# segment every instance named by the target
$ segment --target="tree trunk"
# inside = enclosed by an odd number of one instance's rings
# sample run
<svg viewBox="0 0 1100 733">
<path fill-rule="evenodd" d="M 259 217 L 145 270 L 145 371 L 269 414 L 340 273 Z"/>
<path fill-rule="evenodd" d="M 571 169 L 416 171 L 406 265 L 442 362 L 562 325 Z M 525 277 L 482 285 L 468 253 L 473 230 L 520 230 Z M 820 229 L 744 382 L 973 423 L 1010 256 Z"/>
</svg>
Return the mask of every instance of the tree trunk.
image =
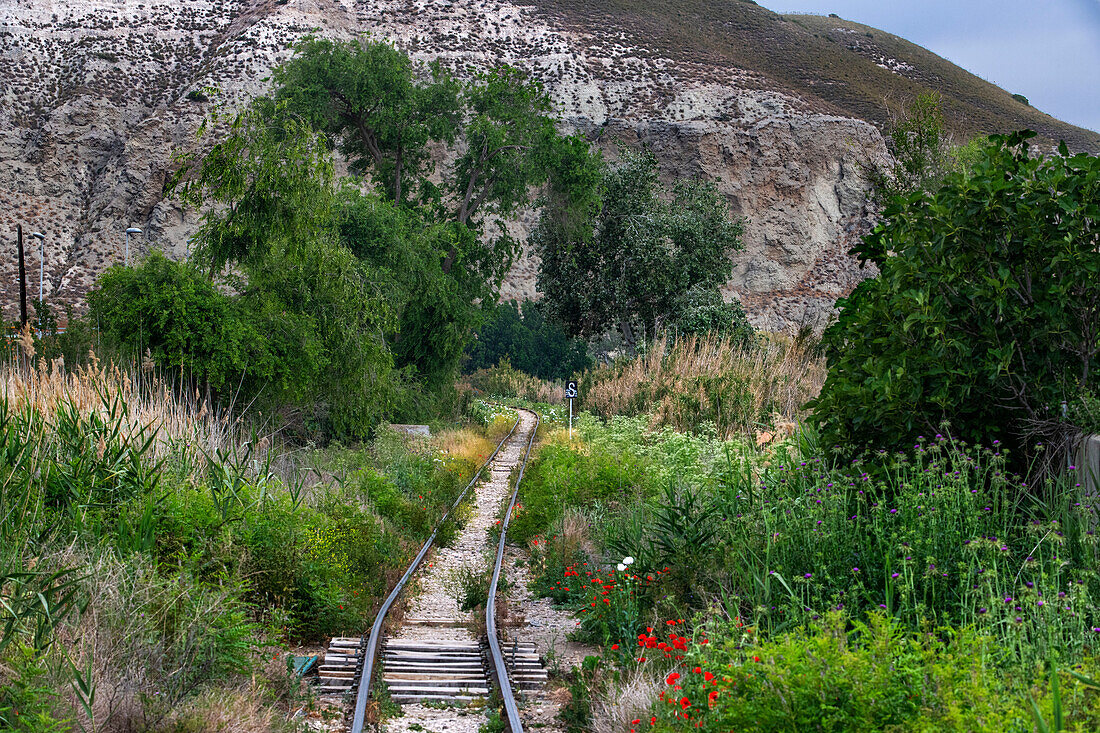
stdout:
<svg viewBox="0 0 1100 733">
<path fill-rule="evenodd" d="M 624 340 L 624 344 L 628 350 L 629 355 L 633 356 L 636 352 L 636 338 L 632 328 L 628 319 L 622 319 L 619 324 Z"/>
</svg>

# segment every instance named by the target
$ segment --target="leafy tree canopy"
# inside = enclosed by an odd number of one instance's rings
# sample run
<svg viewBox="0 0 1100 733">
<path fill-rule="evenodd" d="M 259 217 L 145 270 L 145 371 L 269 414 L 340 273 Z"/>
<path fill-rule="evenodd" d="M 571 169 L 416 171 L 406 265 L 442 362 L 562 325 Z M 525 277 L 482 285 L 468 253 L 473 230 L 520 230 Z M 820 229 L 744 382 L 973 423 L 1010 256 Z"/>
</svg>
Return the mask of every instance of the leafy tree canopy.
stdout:
<svg viewBox="0 0 1100 733">
<path fill-rule="evenodd" d="M 529 202 L 530 190 L 546 182 L 564 140 L 555 129 L 550 99 L 540 85 L 516 69 L 504 65 L 464 83 L 456 80 L 438 64 L 418 68 L 404 53 L 381 41 L 345 42 L 309 38 L 297 45 L 297 54 L 275 72 L 275 98 L 337 140 L 355 172 L 370 175 L 379 185 L 385 197 L 400 206 L 414 200 L 429 206 L 437 220 L 451 222 L 480 234 L 487 218 L 507 217 Z M 456 236 L 444 254 L 443 270 L 446 275 L 457 266 L 477 271 L 494 289 L 508 270 L 518 247 L 501 229 L 487 246 L 480 237 Z M 451 153 L 443 158 L 454 161 L 440 175 L 439 186 L 429 179 L 435 171 L 430 146 L 441 145 Z"/>
<path fill-rule="evenodd" d="M 519 247 L 501 225 L 489 232 L 486 223 L 500 223 L 530 201 L 531 191 L 555 175 L 567 182 L 570 162 L 586 144 L 557 134 L 545 90 L 516 69 L 503 66 L 460 83 L 438 64 L 418 67 L 404 53 L 381 41 L 345 42 L 308 38 L 298 45 L 294 57 L 275 72 L 275 100 L 331 137 L 349 159 L 352 171 L 377 183 L 377 192 L 368 195 L 347 186 L 341 195 L 338 218 L 343 244 L 392 280 L 387 292 L 399 319 L 388 340 L 398 367 L 410 367 L 433 389 L 445 385 L 456 372 L 465 343 L 482 318 L 482 304 L 491 305 Z M 447 163 L 442 170 L 435 170 L 438 157 Z"/>
<path fill-rule="evenodd" d="M 708 289 L 698 286 L 694 286 L 677 298 L 674 307 L 675 317 L 672 324 L 676 332 L 696 335 L 711 334 L 740 343 L 751 342 L 756 330 L 749 324 L 744 309 L 738 301 L 726 303 L 717 289 Z"/>
<path fill-rule="evenodd" d="M 262 98 L 235 115 L 226 116 L 216 113 L 200 127 L 200 138 L 211 124 L 220 129 L 227 128 L 225 138 L 200 157 L 194 154 L 183 156 L 170 187 L 183 203 L 198 208 L 206 208 L 199 231 L 194 238 L 193 258 L 207 267 L 211 279 L 233 262 L 243 265 L 263 259 L 272 241 L 279 240 L 292 244 L 308 242 L 330 224 L 333 202 L 334 168 L 324 138 L 314 133 L 304 119 L 289 112 L 285 104 L 277 104 Z"/>
<path fill-rule="evenodd" d="M 425 384 L 434 389 L 443 388 L 455 374 L 470 332 L 481 323 L 482 309 L 479 299 L 485 295 L 486 285 L 477 273 L 463 268 L 455 268 L 448 274 L 443 271 L 443 254 L 455 246 L 456 237 L 471 236 L 469 232 L 448 222 L 425 221 L 419 210 L 398 206 L 378 194 L 363 194 L 356 187 L 346 186 L 340 194 L 339 229 L 342 242 L 375 272 L 381 297 L 393 308 L 396 319 L 387 331 L 387 341 L 398 365 L 411 367 Z"/>
<path fill-rule="evenodd" d="M 436 63 L 425 69 L 417 69 L 407 55 L 385 42 L 339 42 L 326 39 L 308 38 L 297 44 L 295 58 L 274 70 L 275 97 L 304 118 L 313 127 L 338 141 L 355 174 L 370 173 L 389 198 L 401 205 L 410 191 L 409 181 L 417 185 L 429 169 L 429 141 L 454 142 L 461 118 L 460 85 Z"/>
<path fill-rule="evenodd" d="M 679 180 L 668 190 L 660 182 L 656 158 L 649 152 L 636 153 L 624 150 L 621 161 L 614 167 L 596 166 L 595 185 L 577 186 L 583 197 L 579 203 L 564 192 L 552 195 L 530 240 L 541 259 L 539 285 L 555 316 L 563 320 L 571 334 L 592 337 L 618 327 L 629 350 L 635 349 L 638 328 L 654 330 L 676 319 L 685 294 L 693 288 L 716 293 L 732 273 L 731 254 L 741 247 L 742 223 L 731 218 L 727 203 L 713 183 Z M 582 182 L 593 177 L 592 159 L 576 155 L 571 169 Z"/>
<path fill-rule="evenodd" d="M 470 344 L 465 369 L 469 372 L 496 366 L 503 358 L 520 371 L 543 379 L 560 380 L 575 376 L 592 365 L 583 340 L 568 337 L 560 323 L 546 318 L 543 303 L 508 301 L 499 305 L 479 330 L 477 339 Z"/>
<path fill-rule="evenodd" d="M 214 273 L 225 271 L 235 296 L 221 295 L 217 302 L 227 301 L 257 337 L 251 341 L 257 351 L 236 368 L 236 379 L 248 395 L 297 406 L 305 427 L 343 436 L 360 437 L 402 398 L 401 378 L 393 369 L 393 358 L 383 338 L 397 323 L 396 297 L 387 297 L 375 267 L 342 244 L 338 223 L 339 197 L 335 188 L 331 155 L 324 139 L 281 102 L 260 99 L 230 120 L 226 137 L 200 158 L 185 159 L 175 182 L 183 201 L 206 208 L 192 257 Z M 177 271 L 165 280 L 190 281 Z"/>
<path fill-rule="evenodd" d="M 241 373 L 251 369 L 267 372 L 270 360 L 262 357 L 262 340 L 233 298 L 220 292 L 215 285 L 190 263 L 173 262 L 155 249 L 139 266 L 131 268 L 116 265 L 104 273 L 88 296 L 91 315 L 100 325 L 102 339 L 129 347 L 136 354 L 150 354 L 161 367 L 174 374 L 181 373 L 216 392 L 231 388 Z"/>
<path fill-rule="evenodd" d="M 1096 389 L 1100 349 L 1100 158 L 1084 155 L 1069 156 L 1064 144 L 1057 155 L 1044 158 L 1030 156 L 1027 143 L 1033 132 L 990 137 L 968 171 L 949 174 L 934 195 L 918 191 L 892 200 L 883 212 L 883 221 L 854 253 L 875 262 L 882 274 L 859 285 L 848 298 L 838 301 L 839 318 L 824 334 L 830 372 L 820 396 L 810 404 L 827 444 L 856 447 L 903 446 L 919 433 L 934 434 L 944 420 L 969 440 L 1008 439 L 1019 445 L 1033 428 L 1055 416 L 1061 401 L 1083 389 Z"/>
</svg>

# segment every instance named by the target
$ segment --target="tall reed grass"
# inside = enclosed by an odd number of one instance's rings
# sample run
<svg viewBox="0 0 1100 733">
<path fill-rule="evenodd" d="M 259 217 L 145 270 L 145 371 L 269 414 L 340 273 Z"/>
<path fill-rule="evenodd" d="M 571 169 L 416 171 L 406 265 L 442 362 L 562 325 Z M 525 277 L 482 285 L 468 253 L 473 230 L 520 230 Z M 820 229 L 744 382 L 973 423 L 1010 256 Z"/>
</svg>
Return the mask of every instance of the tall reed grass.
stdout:
<svg viewBox="0 0 1100 733">
<path fill-rule="evenodd" d="M 124 421 L 127 427 L 148 426 L 162 448 L 174 441 L 184 441 L 208 451 L 228 450 L 241 442 L 241 422 L 232 418 L 229 410 L 209 403 L 196 392 L 153 370 L 150 364 L 120 365 L 101 363 L 93 357 L 87 364 L 68 370 L 61 358 L 49 362 L 40 358 L 35 365 L 27 358 L 0 363 L 0 397 L 12 412 L 34 411 L 50 425 L 58 413 L 57 407 L 65 405 L 82 414 L 97 412 L 102 414 L 111 403 L 125 405 Z"/>
<path fill-rule="evenodd" d="M 564 385 L 560 382 L 547 381 L 527 374 L 511 366 L 510 361 L 502 358 L 498 365 L 491 368 L 481 369 L 467 376 L 461 385 L 475 393 L 489 397 L 515 398 L 537 403 L 554 404 L 561 404 L 565 397 Z"/>
<path fill-rule="evenodd" d="M 683 431 L 696 431 L 710 422 L 722 438 L 744 435 L 798 421 L 805 413 L 803 404 L 818 394 L 826 376 L 825 362 L 809 339 L 783 334 L 764 334 L 754 343 L 746 345 L 728 339 L 691 335 L 672 341 L 666 336 L 658 337 L 641 357 L 588 371 L 579 382 L 584 407 L 606 418 L 615 415 L 651 415 L 652 427 L 667 426 Z"/>
<path fill-rule="evenodd" d="M 388 465 L 357 465 L 347 477 L 321 476 L 310 452 L 289 452 L 277 433 L 255 418 L 239 419 L 144 364 L 119 367 L 95 361 L 71 370 L 60 361 L 34 360 L 33 342 L 0 367 L 0 731 L 69 731 L 75 726 L 98 731 L 219 730 L 224 710 L 210 702 L 212 689 L 232 690 L 218 699 L 267 731 L 293 728 L 284 715 L 298 694 L 298 682 L 286 672 L 285 655 L 265 645 L 358 629 L 385 588 L 385 578 L 404 558 L 400 542 L 412 531 L 372 512 L 363 483 L 384 487 L 423 524 L 449 502 L 460 479 L 430 458 L 403 451 Z M 309 469 L 319 476 L 316 485 L 307 485 L 300 474 Z M 356 451 L 374 460 L 377 451 Z"/>
</svg>

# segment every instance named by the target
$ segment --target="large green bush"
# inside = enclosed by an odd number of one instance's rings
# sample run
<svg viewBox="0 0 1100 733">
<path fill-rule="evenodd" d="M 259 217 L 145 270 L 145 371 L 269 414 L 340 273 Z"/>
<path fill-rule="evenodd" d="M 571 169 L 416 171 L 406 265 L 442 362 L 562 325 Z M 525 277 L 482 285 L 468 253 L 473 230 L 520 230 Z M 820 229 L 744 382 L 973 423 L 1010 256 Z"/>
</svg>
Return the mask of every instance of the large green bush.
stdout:
<svg viewBox="0 0 1100 733">
<path fill-rule="evenodd" d="M 1070 157 L 1063 146 L 1058 155 L 1033 157 L 1026 142 L 1032 132 L 991 137 L 967 171 L 949 175 L 934 195 L 919 192 L 894 200 L 883 211 L 883 222 L 861 245 L 860 256 L 877 264 L 881 275 L 860 284 L 849 297 L 838 302 L 840 318 L 824 333 L 830 372 L 820 396 L 811 403 L 826 444 L 851 452 L 874 447 L 902 447 L 921 433 L 932 435 L 947 420 L 956 434 L 974 440 L 1002 439 L 1018 445 L 1060 416 L 1059 404 L 1083 389 L 1095 388 L 1100 368 L 1100 278 L 1100 158 L 1082 154 Z"/>
<path fill-rule="evenodd" d="M 102 338 L 138 359 L 147 353 L 163 368 L 174 374 L 183 372 L 192 380 L 220 393 L 243 371 L 265 371 L 266 364 L 255 363 L 262 355 L 262 339 L 233 298 L 223 293 L 190 263 L 174 262 L 155 249 L 136 267 L 115 266 L 102 275 L 88 297 L 91 322 L 98 325 Z"/>
</svg>

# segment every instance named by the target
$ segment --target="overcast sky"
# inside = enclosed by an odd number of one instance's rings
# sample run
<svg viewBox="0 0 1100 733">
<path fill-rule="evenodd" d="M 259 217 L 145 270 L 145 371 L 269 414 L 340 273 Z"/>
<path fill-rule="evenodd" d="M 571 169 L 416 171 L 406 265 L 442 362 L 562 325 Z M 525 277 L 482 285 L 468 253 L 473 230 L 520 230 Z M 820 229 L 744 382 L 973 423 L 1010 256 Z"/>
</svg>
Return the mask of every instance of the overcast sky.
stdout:
<svg viewBox="0 0 1100 733">
<path fill-rule="evenodd" d="M 1034 107 L 1067 122 L 1100 132 L 1100 0 L 924 0 L 920 2 L 893 0 L 759 0 L 759 4 L 776 12 L 831 13 L 890 32 L 926 48 L 1010 92 L 1023 94 Z"/>
</svg>

